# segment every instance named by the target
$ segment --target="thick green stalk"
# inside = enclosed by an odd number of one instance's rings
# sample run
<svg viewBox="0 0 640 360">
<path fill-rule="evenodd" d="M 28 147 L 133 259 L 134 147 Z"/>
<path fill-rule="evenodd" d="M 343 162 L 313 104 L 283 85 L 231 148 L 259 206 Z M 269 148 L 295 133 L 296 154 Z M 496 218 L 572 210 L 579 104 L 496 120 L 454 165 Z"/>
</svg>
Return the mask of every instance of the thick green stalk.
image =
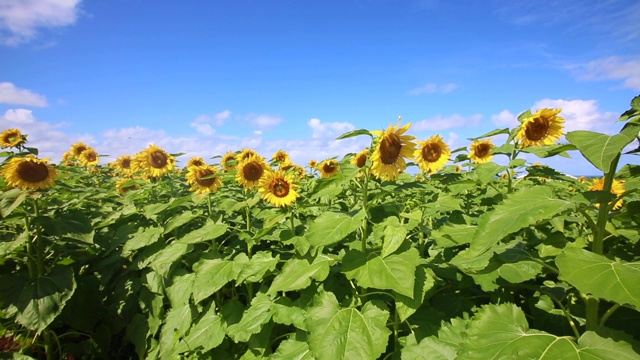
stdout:
<svg viewBox="0 0 640 360">
<path fill-rule="evenodd" d="M 364 185 L 362 191 L 362 202 L 363 210 L 365 211 L 365 215 L 363 219 L 362 232 L 361 247 L 361 251 L 366 254 L 367 244 L 367 240 L 368 234 L 367 232 L 369 212 L 368 205 L 368 189 L 369 173 L 369 169 L 365 167 L 363 172 L 364 176 Z"/>
</svg>

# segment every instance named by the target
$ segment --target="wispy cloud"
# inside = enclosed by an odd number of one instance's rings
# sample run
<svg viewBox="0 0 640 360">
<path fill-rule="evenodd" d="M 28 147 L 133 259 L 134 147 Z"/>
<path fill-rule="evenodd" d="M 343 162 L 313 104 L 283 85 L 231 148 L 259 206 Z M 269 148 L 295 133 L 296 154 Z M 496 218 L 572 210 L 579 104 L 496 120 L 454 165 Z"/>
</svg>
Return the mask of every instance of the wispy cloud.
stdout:
<svg viewBox="0 0 640 360">
<path fill-rule="evenodd" d="M 24 0 L 10 1 L 0 1 L 0 40 L 7 45 L 17 45 L 31 40 L 37 36 L 38 29 L 67 26 L 75 23 L 78 17 L 80 0 Z"/>
<path fill-rule="evenodd" d="M 412 89 L 407 92 L 410 95 L 435 94 L 433 93 L 447 94 L 459 88 L 458 84 L 452 83 L 439 84 L 433 83 L 428 83 L 424 85 L 413 89 Z"/>
<path fill-rule="evenodd" d="M 506 109 L 499 113 L 500 114 L 495 114 L 491 116 L 492 123 L 497 126 L 502 127 L 514 127 L 518 125 L 517 116 Z"/>
<path fill-rule="evenodd" d="M 309 120 L 307 124 L 311 127 L 312 131 L 312 138 L 319 138 L 324 139 L 331 138 L 335 138 L 341 135 L 346 132 L 354 130 L 355 128 L 353 124 L 346 122 L 323 122 L 316 118 L 312 118 L 314 119 Z"/>
<path fill-rule="evenodd" d="M 231 111 L 225 110 L 212 116 L 206 115 L 200 115 L 195 118 L 190 124 L 190 126 L 200 133 L 207 135 L 211 135 L 216 132 L 213 126 L 218 127 L 223 125 L 226 120 L 230 119 L 231 115 Z"/>
<path fill-rule="evenodd" d="M 0 103 L 40 107 L 44 107 L 48 105 L 47 101 L 45 96 L 34 93 L 29 90 L 17 88 L 13 83 L 7 82 L 2 82 L 0 85 Z"/>
<path fill-rule="evenodd" d="M 416 122 L 412 126 L 412 131 L 440 131 L 448 129 L 466 127 L 471 127 L 478 126 L 483 116 L 480 114 L 476 114 L 469 116 L 465 116 L 458 114 L 452 114 L 454 115 L 446 116 L 439 115 Z"/>
<path fill-rule="evenodd" d="M 581 80 L 588 81 L 617 80 L 623 81 L 621 87 L 630 89 L 640 91 L 640 59 L 626 60 L 620 57 L 613 56 L 601 59 L 594 60 L 582 65 L 574 65 L 570 67 L 574 72 L 577 78 Z"/>
<path fill-rule="evenodd" d="M 245 116 L 245 120 L 249 122 L 252 125 L 257 127 L 262 130 L 268 130 L 281 123 L 283 120 L 281 117 L 273 115 L 265 114 L 249 114 Z"/>
</svg>

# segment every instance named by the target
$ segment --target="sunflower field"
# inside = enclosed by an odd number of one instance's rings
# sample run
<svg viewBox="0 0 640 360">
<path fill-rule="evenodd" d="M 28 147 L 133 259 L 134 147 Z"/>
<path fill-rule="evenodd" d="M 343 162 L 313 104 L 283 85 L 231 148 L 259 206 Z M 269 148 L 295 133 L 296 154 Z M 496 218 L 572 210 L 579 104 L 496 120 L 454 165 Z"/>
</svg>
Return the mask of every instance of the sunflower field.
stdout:
<svg viewBox="0 0 640 360">
<path fill-rule="evenodd" d="M 618 119 L 624 127 L 615 135 L 584 131 L 565 132 L 561 108 L 522 112 L 519 127 L 493 130 L 474 139 L 469 148 L 451 149 L 438 134 L 424 140 L 410 136 L 411 124 L 396 123 L 383 130 L 356 130 L 338 137 L 370 136 L 371 146 L 341 159 L 319 159 L 303 165 L 294 164 L 285 150 L 266 157 L 248 148 L 208 160 L 195 157 L 179 168 L 176 155 L 154 145 L 101 166 L 99 152 L 84 143 L 73 144 L 58 165 L 40 157 L 20 129 L 6 129 L 0 137 L 0 359 L 440 359 L 640 359 L 640 167 L 623 160 L 640 152 L 628 146 L 639 139 L 640 95 Z M 541 157 L 566 156 L 586 158 L 602 176 L 590 179 L 576 178 L 524 159 L 524 155 Z M 493 143 L 495 137 L 507 139 L 503 144 Z"/>
</svg>

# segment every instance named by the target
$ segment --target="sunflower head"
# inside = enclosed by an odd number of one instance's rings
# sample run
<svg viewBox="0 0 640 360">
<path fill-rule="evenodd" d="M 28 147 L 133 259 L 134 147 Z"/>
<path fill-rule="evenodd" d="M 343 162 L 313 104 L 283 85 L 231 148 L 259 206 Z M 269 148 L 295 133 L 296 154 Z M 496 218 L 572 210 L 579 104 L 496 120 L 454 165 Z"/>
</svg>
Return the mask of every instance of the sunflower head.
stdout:
<svg viewBox="0 0 640 360">
<path fill-rule="evenodd" d="M 224 171 L 227 172 L 231 171 L 236 168 L 236 167 L 238 163 L 237 155 L 235 152 L 227 151 L 223 156 L 221 160 L 221 167 L 222 165 Z"/>
<path fill-rule="evenodd" d="M 279 166 L 283 166 L 283 164 L 288 164 L 292 162 L 290 157 L 288 153 L 286 151 L 282 150 L 277 150 L 276 152 L 271 159 L 272 163 L 275 163 L 279 165 Z"/>
<path fill-rule="evenodd" d="M 516 138 L 520 143 L 521 148 L 532 146 L 554 145 L 562 136 L 564 127 L 564 118 L 558 115 L 562 109 L 556 109 L 544 108 L 524 119 L 516 136 Z"/>
<path fill-rule="evenodd" d="M 389 180 L 395 180 L 399 173 L 403 172 L 406 168 L 405 158 L 411 157 L 415 149 L 414 136 L 403 135 L 411 127 L 411 122 L 401 127 L 400 122 L 396 125 L 389 125 L 388 129 L 380 131 L 371 131 L 371 133 L 377 137 L 374 140 L 374 150 L 371 156 L 372 167 L 371 172 L 378 178 Z"/>
<path fill-rule="evenodd" d="M 296 190 L 298 189 L 298 185 L 294 183 L 294 175 L 291 173 L 287 173 L 282 170 L 277 170 L 275 171 L 267 171 L 264 176 L 260 179 L 258 191 L 262 194 L 262 198 L 276 207 L 288 206 L 294 203 L 299 196 Z"/>
<path fill-rule="evenodd" d="M 99 156 L 96 151 L 92 148 L 90 148 L 85 150 L 80 154 L 79 159 L 80 163 L 85 166 L 94 166 L 98 164 L 99 162 Z"/>
<path fill-rule="evenodd" d="M 218 170 L 215 166 L 209 165 L 204 165 L 202 166 L 194 166 L 188 167 L 186 178 L 187 183 L 191 185 L 190 190 L 200 194 L 209 193 L 209 192 L 218 190 L 222 184 L 221 177 L 217 176 Z"/>
<path fill-rule="evenodd" d="M 119 157 L 110 165 L 113 167 L 120 173 L 124 175 L 129 175 L 133 174 L 132 164 L 133 158 L 129 155 L 123 155 Z"/>
<path fill-rule="evenodd" d="M 135 155 L 135 160 L 133 165 L 134 171 L 143 170 L 152 178 L 158 178 L 170 172 L 174 168 L 175 162 L 175 158 L 159 147 L 155 145 L 151 144 L 146 149 Z"/>
<path fill-rule="evenodd" d="M 190 158 L 186 166 L 187 169 L 194 166 L 203 166 L 207 165 L 203 158 L 195 156 Z"/>
<path fill-rule="evenodd" d="M 316 160 L 313 159 L 308 162 L 308 167 L 313 170 L 317 168 L 318 164 L 317 160 Z"/>
<path fill-rule="evenodd" d="M 338 161 L 334 159 L 329 159 L 322 161 L 318 166 L 318 168 L 320 172 L 322 178 L 327 178 L 332 176 L 336 174 L 340 171 L 340 166 Z"/>
<path fill-rule="evenodd" d="M 435 135 L 426 140 L 418 143 L 418 148 L 414 151 L 414 156 L 421 170 L 430 174 L 434 173 L 443 168 L 445 164 L 449 161 L 449 157 L 451 156 L 451 152 L 448 146 L 440 135 Z"/>
<path fill-rule="evenodd" d="M 79 159 L 82 152 L 86 150 L 92 148 L 86 144 L 82 142 L 75 142 L 71 147 L 70 151 L 73 157 L 77 159 Z"/>
<path fill-rule="evenodd" d="M 24 157 L 14 157 L 4 164 L 0 171 L 0 175 L 4 177 L 7 184 L 18 188 L 35 190 L 47 188 L 54 185 L 54 181 L 58 176 L 58 171 L 52 165 L 48 164 L 48 159 L 39 159 L 32 155 Z"/>
<path fill-rule="evenodd" d="M 26 135 L 23 135 L 19 129 L 14 128 L 8 129 L 0 133 L 0 148 L 10 148 L 17 147 L 24 144 L 26 141 Z"/>
<path fill-rule="evenodd" d="M 251 155 L 247 159 L 241 160 L 237 166 L 236 179 L 240 185 L 248 189 L 252 189 L 258 185 L 260 180 L 269 168 L 264 158 L 258 155 Z"/>
<path fill-rule="evenodd" d="M 474 141 L 471 145 L 470 148 L 469 158 L 477 163 L 483 163 L 490 162 L 493 158 L 492 151 L 495 146 L 492 142 L 492 138 L 487 139 Z"/>
<path fill-rule="evenodd" d="M 132 183 L 132 179 L 123 178 L 125 179 L 121 179 L 116 182 L 116 189 L 118 193 L 118 194 L 123 195 L 127 192 L 133 190 L 138 189 L 141 187 L 136 183 Z"/>
<path fill-rule="evenodd" d="M 624 181 L 620 180 L 615 180 L 614 178 L 611 188 L 611 193 L 615 195 L 619 198 L 625 193 Z M 597 179 L 592 180 L 588 189 L 590 191 L 602 191 L 604 188 L 604 178 Z M 623 199 L 619 199 L 615 201 L 615 205 L 613 206 L 613 210 L 619 210 L 623 205 Z M 594 204 L 598 207 L 599 207 L 599 204 Z"/>
<path fill-rule="evenodd" d="M 252 149 L 247 148 L 243 148 L 239 155 L 237 159 L 238 163 L 242 161 L 247 159 L 253 155 L 259 156 L 258 152 Z"/>
<path fill-rule="evenodd" d="M 359 168 L 361 168 L 365 166 L 366 165 L 366 161 L 370 153 L 370 152 L 368 148 L 366 148 L 358 153 L 358 154 L 351 159 L 351 163 Z"/>
</svg>

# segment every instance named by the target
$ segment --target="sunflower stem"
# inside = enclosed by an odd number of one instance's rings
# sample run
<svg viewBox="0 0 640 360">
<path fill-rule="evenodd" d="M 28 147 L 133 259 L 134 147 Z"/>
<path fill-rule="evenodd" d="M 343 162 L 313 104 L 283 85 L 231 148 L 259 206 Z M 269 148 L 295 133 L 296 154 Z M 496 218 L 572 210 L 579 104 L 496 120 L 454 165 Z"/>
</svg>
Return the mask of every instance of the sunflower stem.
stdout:
<svg viewBox="0 0 640 360">
<path fill-rule="evenodd" d="M 208 210 L 209 218 L 211 218 L 211 220 L 213 216 L 212 212 L 211 195 L 209 192 L 207 195 L 207 200 Z"/>
<path fill-rule="evenodd" d="M 363 219 L 362 232 L 361 247 L 361 251 L 366 254 L 367 244 L 367 239 L 368 235 L 367 232 L 369 212 L 368 205 L 368 187 L 369 177 L 368 168 L 365 167 L 364 176 L 364 185 L 362 191 L 362 202 L 363 210 L 365 211 L 365 215 Z"/>
</svg>

